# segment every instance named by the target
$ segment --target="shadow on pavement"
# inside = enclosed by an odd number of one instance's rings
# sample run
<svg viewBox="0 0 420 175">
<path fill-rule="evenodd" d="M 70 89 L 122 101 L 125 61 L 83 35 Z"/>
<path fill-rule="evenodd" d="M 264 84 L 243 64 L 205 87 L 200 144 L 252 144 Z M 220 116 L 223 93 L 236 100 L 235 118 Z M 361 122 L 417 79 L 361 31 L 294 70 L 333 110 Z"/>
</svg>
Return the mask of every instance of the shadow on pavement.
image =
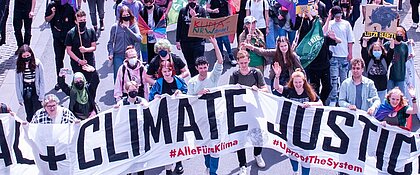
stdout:
<svg viewBox="0 0 420 175">
<path fill-rule="evenodd" d="M 106 90 L 105 95 L 103 95 L 97 94 L 97 97 L 100 96 L 99 102 L 103 102 L 105 105 L 110 106 L 115 104 L 114 95 L 113 97 L 114 93 L 114 90 L 112 89 L 107 91 Z"/>
</svg>

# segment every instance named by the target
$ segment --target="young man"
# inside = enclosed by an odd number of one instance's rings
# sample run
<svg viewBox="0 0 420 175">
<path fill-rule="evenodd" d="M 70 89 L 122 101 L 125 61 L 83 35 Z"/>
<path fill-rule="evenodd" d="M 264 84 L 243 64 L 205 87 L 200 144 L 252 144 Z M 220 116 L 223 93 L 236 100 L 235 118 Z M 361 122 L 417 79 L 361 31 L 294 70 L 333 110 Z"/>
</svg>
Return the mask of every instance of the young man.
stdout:
<svg viewBox="0 0 420 175">
<path fill-rule="evenodd" d="M 235 71 L 230 77 L 229 84 L 238 84 L 251 87 L 254 90 L 259 91 L 268 92 L 268 89 L 264 81 L 263 75 L 259 69 L 249 67 L 250 58 L 248 52 L 244 50 L 240 50 L 237 54 L 237 61 L 239 65 L 239 70 Z M 240 170 L 239 175 L 246 175 L 247 173 L 245 148 L 237 151 L 238 158 Z M 254 156 L 258 166 L 261 168 L 265 168 L 265 163 L 261 155 L 262 147 L 254 147 Z"/>
<path fill-rule="evenodd" d="M 59 90 L 58 82 L 60 69 L 64 67 L 64 61 L 65 51 L 66 47 L 64 42 L 66 38 L 66 35 L 70 29 L 72 29 L 75 25 L 75 13 L 73 7 L 67 3 L 62 5 L 60 0 L 55 0 L 50 2 L 47 6 L 45 14 L 45 21 L 50 23 L 53 37 L 53 45 L 55 56 L 56 71 L 57 77 L 57 82 L 55 86 L 55 90 Z"/>
<path fill-rule="evenodd" d="M 0 1 L 0 46 L 6 43 L 6 23 L 9 13 L 9 8 L 10 0 L 4 0 Z"/>
<path fill-rule="evenodd" d="M 206 13 L 205 9 L 201 7 L 197 4 L 197 0 L 188 0 L 187 6 L 182 8 L 179 12 L 176 34 L 176 46 L 178 50 L 182 50 L 182 52 L 186 61 L 192 77 L 198 74 L 198 72 L 195 68 L 195 62 L 196 58 L 204 55 L 204 46 L 205 40 L 202 38 L 192 37 L 188 37 L 188 32 L 191 21 L 192 18 L 197 17 L 206 18 Z"/>
<path fill-rule="evenodd" d="M 35 14 L 34 11 L 36 3 L 36 0 L 15 0 L 13 22 L 14 31 L 18 48 L 18 49 L 23 45 L 25 44 L 30 45 L 31 33 L 31 27 L 33 18 Z M 23 25 L 25 31 L 23 37 L 22 34 L 22 30 L 21 32 Z M 15 55 L 17 54 L 16 52 Z"/>
<path fill-rule="evenodd" d="M 96 49 L 96 44 L 97 38 L 94 30 L 86 27 L 86 14 L 82 9 L 76 13 L 76 26 L 70 30 L 67 34 L 65 42 L 66 50 L 69 55 L 71 59 L 71 65 L 73 72 L 81 72 L 85 77 L 87 81 L 92 86 L 93 92 L 92 90 L 93 99 L 95 99 L 96 93 L 97 88 L 99 83 L 99 78 L 98 73 L 94 70 L 88 70 L 95 67 L 95 58 L 93 53 Z"/>
<path fill-rule="evenodd" d="M 212 37 L 208 40 L 213 44 L 216 55 L 217 61 L 214 66 L 212 71 L 208 72 L 209 63 L 205 57 L 201 57 L 197 58 L 195 67 L 198 71 L 198 75 L 195 76 L 189 80 L 188 85 L 188 89 L 187 94 L 194 95 L 202 95 L 211 91 L 207 88 L 212 88 L 217 87 L 218 82 L 223 70 L 223 60 L 221 52 L 219 48 L 218 49 L 218 44 L 215 38 Z M 217 173 L 219 158 L 218 156 L 210 153 L 210 154 L 204 156 L 205 158 L 205 162 L 207 173 L 205 174 L 216 175 Z"/>
<path fill-rule="evenodd" d="M 347 77 L 349 67 L 348 66 L 349 62 L 352 58 L 352 49 L 354 41 L 355 41 L 351 26 L 349 22 L 341 18 L 343 14 L 342 9 L 338 6 L 334 6 L 331 10 L 329 16 L 327 20 L 328 22 L 324 26 L 324 31 L 334 31 L 336 38 L 341 39 L 339 40 L 343 41 L 335 46 L 330 46 L 330 50 L 332 53 L 332 57 L 330 60 L 330 70 L 331 78 L 332 90 L 330 94 L 330 106 L 335 106 L 337 99 L 337 94 L 339 85 L 338 78 L 340 78 L 340 83 L 342 83 Z M 332 21 L 331 18 L 335 18 Z"/>
<path fill-rule="evenodd" d="M 366 111 L 369 115 L 373 115 L 376 109 L 380 105 L 380 101 L 373 81 L 362 75 L 364 70 L 365 64 L 362 58 L 355 58 L 351 60 L 351 66 L 352 76 L 343 81 L 340 89 L 339 98 L 339 107 L 346 107 L 352 110 L 360 109 Z"/>
</svg>

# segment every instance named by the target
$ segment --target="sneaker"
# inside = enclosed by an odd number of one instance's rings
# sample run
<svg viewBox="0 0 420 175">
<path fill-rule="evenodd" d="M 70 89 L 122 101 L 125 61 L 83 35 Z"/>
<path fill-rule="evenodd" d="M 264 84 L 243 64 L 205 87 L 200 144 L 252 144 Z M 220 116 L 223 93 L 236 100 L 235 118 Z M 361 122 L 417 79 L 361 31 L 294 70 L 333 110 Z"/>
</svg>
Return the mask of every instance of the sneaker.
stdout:
<svg viewBox="0 0 420 175">
<path fill-rule="evenodd" d="M 172 175 L 172 170 L 166 170 L 166 175 Z"/>
<path fill-rule="evenodd" d="M 210 168 L 206 168 L 205 175 L 210 175 Z"/>
<path fill-rule="evenodd" d="M 60 90 L 60 87 L 57 83 L 54 88 L 56 91 Z"/>
<path fill-rule="evenodd" d="M 238 175 L 247 175 L 247 167 L 243 166 L 241 167 L 240 168 Z"/>
<path fill-rule="evenodd" d="M 104 21 L 102 20 L 100 20 L 100 31 L 104 31 L 105 29 L 104 25 Z"/>
<path fill-rule="evenodd" d="M 265 162 L 262 157 L 261 155 L 257 155 L 259 156 L 254 156 L 255 159 L 258 166 L 258 167 L 263 168 L 266 166 Z"/>
<path fill-rule="evenodd" d="M 175 167 L 174 172 L 177 174 L 183 174 L 184 172 L 183 165 L 182 167 L 182 162 L 177 162 Z"/>
<path fill-rule="evenodd" d="M 293 175 L 299 175 L 299 172 L 293 172 Z"/>
<path fill-rule="evenodd" d="M 414 24 L 410 27 L 416 29 L 418 28 L 418 23 L 412 23 Z"/>
</svg>

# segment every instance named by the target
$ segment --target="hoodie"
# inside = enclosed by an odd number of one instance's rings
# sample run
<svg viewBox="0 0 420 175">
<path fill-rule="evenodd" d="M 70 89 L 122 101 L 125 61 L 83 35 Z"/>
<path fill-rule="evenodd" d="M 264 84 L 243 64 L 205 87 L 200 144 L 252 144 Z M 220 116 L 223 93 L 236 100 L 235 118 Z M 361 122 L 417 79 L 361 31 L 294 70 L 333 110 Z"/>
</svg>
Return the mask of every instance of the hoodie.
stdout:
<svg viewBox="0 0 420 175">
<path fill-rule="evenodd" d="M 144 93 L 144 97 L 148 97 L 149 93 L 149 89 L 148 84 L 145 79 L 147 75 L 146 74 L 146 68 L 142 65 L 140 61 L 138 61 L 137 67 L 133 69 L 129 68 L 128 66 L 128 62 L 126 59 L 123 64 L 119 68 L 117 73 L 117 77 L 115 82 L 114 91 L 114 96 L 116 99 L 120 99 L 122 97 L 123 93 L 127 93 L 124 86 L 126 82 L 130 81 L 129 75 L 131 75 L 131 80 L 136 81 L 139 86 L 140 87 L 143 83 Z M 143 67 L 142 75 L 142 79 L 140 81 L 140 68 Z M 123 83 L 123 66 L 125 66 L 124 81 Z"/>
</svg>

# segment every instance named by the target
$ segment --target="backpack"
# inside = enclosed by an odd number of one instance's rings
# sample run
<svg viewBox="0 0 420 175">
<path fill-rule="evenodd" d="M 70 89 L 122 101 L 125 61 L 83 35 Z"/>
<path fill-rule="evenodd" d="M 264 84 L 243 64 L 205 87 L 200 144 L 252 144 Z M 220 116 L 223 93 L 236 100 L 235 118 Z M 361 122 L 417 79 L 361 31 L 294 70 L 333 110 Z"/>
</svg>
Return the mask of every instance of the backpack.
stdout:
<svg viewBox="0 0 420 175">
<path fill-rule="evenodd" d="M 144 88 L 143 79 L 142 75 L 144 68 L 142 65 L 140 68 L 140 83 L 141 83 L 138 90 L 138 95 L 141 97 L 145 98 L 144 95 Z M 123 75 L 122 76 L 122 83 L 121 88 L 124 89 L 125 78 L 125 74 L 126 70 L 127 69 L 125 65 L 123 65 L 122 70 Z M 129 79 L 130 79 L 130 82 L 131 80 L 132 82 L 130 73 L 131 72 L 127 71 Z"/>
<path fill-rule="evenodd" d="M 232 84 L 238 84 L 238 82 L 240 71 L 238 71 L 240 70 L 236 71 L 233 73 L 234 83 Z M 258 87 L 258 74 L 256 69 L 251 69 L 250 72 L 252 73 L 257 84 Z"/>
</svg>

